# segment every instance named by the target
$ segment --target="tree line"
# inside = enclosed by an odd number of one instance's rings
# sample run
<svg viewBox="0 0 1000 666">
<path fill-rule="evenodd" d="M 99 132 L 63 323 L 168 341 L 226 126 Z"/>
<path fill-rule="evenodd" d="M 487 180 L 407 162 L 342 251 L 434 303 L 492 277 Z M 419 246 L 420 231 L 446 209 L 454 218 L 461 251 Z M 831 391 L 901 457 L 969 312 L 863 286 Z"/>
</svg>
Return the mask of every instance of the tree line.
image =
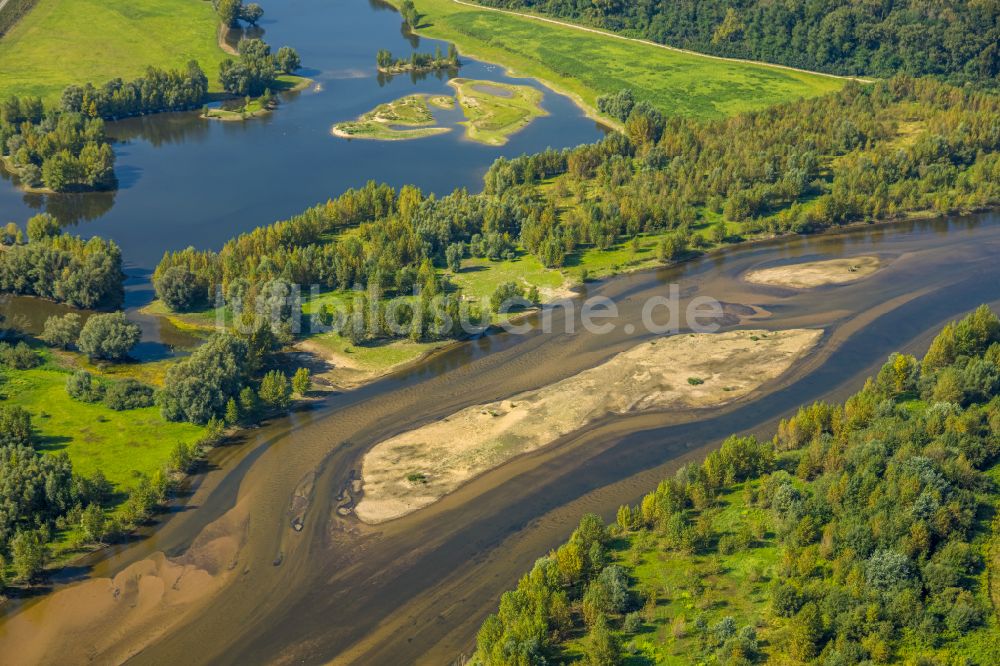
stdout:
<svg viewBox="0 0 1000 666">
<path fill-rule="evenodd" d="M 382 296 L 411 295 L 415 286 L 432 295 L 450 290 L 436 269 L 460 270 L 462 258 L 511 259 L 523 250 L 534 254 L 548 267 L 564 266 L 568 257 L 586 246 L 606 249 L 645 232 L 661 234 L 660 257 L 670 262 L 710 242 L 727 242 L 745 235 L 807 233 L 862 220 L 889 219 L 910 211 L 950 211 L 982 208 L 1000 202 L 1000 140 L 994 128 L 1000 101 L 994 96 L 929 80 L 898 77 L 868 86 L 850 84 L 838 93 L 713 122 L 669 117 L 625 94 L 615 99 L 616 108 L 628 108 L 624 133 L 615 133 L 595 144 L 496 161 L 486 174 L 484 192 L 475 195 L 461 189 L 440 198 L 409 186 L 398 189 L 370 182 L 288 220 L 257 229 L 231 240 L 218 252 L 189 249 L 165 254 L 153 276 L 159 295 L 169 307 L 180 310 L 206 306 L 217 286 L 228 305 L 236 295 L 256 297 L 271 280 L 335 290 L 374 289 Z M 900 141 L 903 120 L 918 130 Z"/>
<path fill-rule="evenodd" d="M 971 82 L 995 88 L 1000 66 L 1000 8 L 994 3 L 952 0 L 933 6 L 914 0 L 890 0 L 875 7 L 847 0 L 772 2 L 764 0 L 682 0 L 674 2 L 606 0 L 478 0 L 486 6 L 541 13 L 669 45 L 715 55 L 763 61 L 843 75 L 865 75 L 887 77 L 900 73 L 916 76 L 932 75 L 957 83 Z"/>
<path fill-rule="evenodd" d="M 389 73 L 408 71 L 457 68 L 461 65 L 457 50 L 453 44 L 449 44 L 447 55 L 443 54 L 441 48 L 437 47 L 434 53 L 412 52 L 409 58 L 396 58 L 388 49 L 380 49 L 376 55 L 376 63 L 379 71 Z"/>
<path fill-rule="evenodd" d="M 0 102 L 0 157 L 4 157 L 21 182 L 29 187 L 44 186 L 55 191 L 110 189 L 116 186 L 114 171 L 115 157 L 101 120 L 78 113 L 46 109 L 39 98 L 13 96 Z"/>
<path fill-rule="evenodd" d="M 63 111 L 82 114 L 94 118 L 115 119 L 158 112 L 186 110 L 201 106 L 208 91 L 208 79 L 196 61 L 191 60 L 184 69 L 170 70 L 148 67 L 144 76 L 125 82 L 118 78 L 111 80 L 98 87 L 89 82 L 84 85 L 70 85 L 62 92 L 61 107 Z"/>
<path fill-rule="evenodd" d="M 999 565 L 1000 522 L 991 520 L 999 500 L 991 480 L 1000 448 L 1000 319 L 985 306 L 949 325 L 935 339 L 923 359 L 894 353 L 874 378 L 843 404 L 814 403 L 781 423 L 772 441 L 731 436 L 700 465 L 687 465 L 635 504 L 622 506 L 610 528 L 596 515 L 585 516 L 568 542 L 546 555 L 501 599 L 498 612 L 485 620 L 478 634 L 476 660 L 485 666 L 559 662 L 570 639 L 592 665 L 624 664 L 626 641 L 646 622 L 678 635 L 699 634 L 692 661 L 740 663 L 787 659 L 811 663 L 889 663 L 904 654 L 934 654 L 946 663 L 962 659 L 959 642 L 990 622 L 992 589 L 987 588 Z M 640 543 L 659 549 L 694 555 L 725 576 L 724 557 L 771 545 L 778 548 L 765 599 L 753 600 L 760 621 L 741 628 L 733 615 L 710 626 L 696 604 L 688 617 L 660 619 L 639 609 L 654 608 L 663 593 L 638 581 L 649 576 L 619 558 L 621 548 Z M 739 488 L 736 523 L 716 521 L 721 496 Z M 768 630 L 766 645 L 755 634 L 762 626 Z"/>
</svg>

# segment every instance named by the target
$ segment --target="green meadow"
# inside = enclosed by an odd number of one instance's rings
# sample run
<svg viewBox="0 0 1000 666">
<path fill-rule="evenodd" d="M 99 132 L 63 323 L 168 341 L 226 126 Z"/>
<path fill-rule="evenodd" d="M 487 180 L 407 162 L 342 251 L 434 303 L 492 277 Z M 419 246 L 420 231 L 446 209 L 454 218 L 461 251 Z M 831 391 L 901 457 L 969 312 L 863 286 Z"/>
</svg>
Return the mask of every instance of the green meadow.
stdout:
<svg viewBox="0 0 1000 666">
<path fill-rule="evenodd" d="M 148 475 L 164 467 L 177 444 L 196 442 L 204 436 L 205 428 L 188 423 L 173 423 L 164 421 L 157 406 L 125 411 L 115 411 L 100 403 L 83 403 L 70 398 L 65 387 L 72 370 L 64 366 L 49 352 L 43 352 L 46 361 L 43 365 L 27 370 L 14 370 L 7 368 L 0 370 L 0 395 L 4 396 L 0 404 L 24 407 L 30 414 L 40 450 L 52 453 L 64 452 L 70 457 L 75 471 L 85 477 L 100 469 L 119 491 L 124 491 L 133 485 L 140 474 Z"/>
<path fill-rule="evenodd" d="M 416 9 L 423 15 L 418 31 L 428 36 L 454 42 L 464 54 L 505 65 L 516 75 L 537 78 L 563 93 L 569 94 L 593 111 L 598 96 L 630 86 L 639 98 L 648 100 L 666 113 L 703 118 L 718 118 L 803 97 L 817 96 L 839 89 L 845 81 L 837 78 L 754 63 L 737 62 L 670 50 L 609 35 L 463 5 L 447 0 L 415 0 Z"/>
<path fill-rule="evenodd" d="M 177 69 L 193 58 L 209 76 L 213 90 L 218 86 L 216 74 L 219 64 L 227 55 L 218 47 L 218 20 L 210 2 L 206 0 L 144 0 L 137 2 L 122 0 L 38 0 L 37 5 L 0 39 L 0 99 L 13 94 L 39 96 L 49 101 L 57 100 L 65 85 L 90 81 L 98 84 L 116 77 L 128 79 L 141 75 L 149 65 Z"/>
</svg>

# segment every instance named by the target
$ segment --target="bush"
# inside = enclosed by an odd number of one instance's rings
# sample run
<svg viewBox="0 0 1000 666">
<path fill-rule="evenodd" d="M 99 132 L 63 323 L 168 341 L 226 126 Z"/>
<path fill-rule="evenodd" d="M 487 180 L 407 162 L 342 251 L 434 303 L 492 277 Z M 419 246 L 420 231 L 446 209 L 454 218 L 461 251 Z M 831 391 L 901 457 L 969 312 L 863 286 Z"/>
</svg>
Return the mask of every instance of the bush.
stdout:
<svg viewBox="0 0 1000 666">
<path fill-rule="evenodd" d="M 157 296 L 171 310 L 180 312 L 189 310 L 204 300 L 205 296 L 194 275 L 184 266 L 172 266 L 155 278 L 154 285 Z"/>
<path fill-rule="evenodd" d="M 82 402 L 93 403 L 101 400 L 104 395 L 104 389 L 103 385 L 96 381 L 90 372 L 81 369 L 69 377 L 66 384 L 66 389 L 69 396 L 74 399 Z"/>
<path fill-rule="evenodd" d="M 494 312 L 509 311 L 520 309 L 530 304 L 525 298 L 525 292 L 524 288 L 515 282 L 511 281 L 500 284 L 492 295 L 490 301 L 491 307 Z"/>
<path fill-rule="evenodd" d="M 81 351 L 93 359 L 119 360 L 127 356 L 139 341 L 141 333 L 140 328 L 135 324 L 127 320 L 122 312 L 96 315 L 89 318 L 83 327 L 79 337 L 78 344 Z"/>
<path fill-rule="evenodd" d="M 113 410 L 120 411 L 148 407 L 154 404 L 154 389 L 134 379 L 127 379 L 122 381 L 112 383 L 105 392 L 104 401 L 107 406 Z"/>
<path fill-rule="evenodd" d="M 7 343 L 0 343 L 0 363 L 13 369 L 24 370 L 34 367 L 40 364 L 41 360 L 37 353 L 30 348 L 25 342 L 19 342 L 15 347 Z"/>
<path fill-rule="evenodd" d="M 81 329 L 81 316 L 72 312 L 62 316 L 52 316 L 46 319 L 44 326 L 43 333 L 39 336 L 42 341 L 51 346 L 67 349 L 77 342 Z"/>
<path fill-rule="evenodd" d="M 24 408 L 8 406 L 0 406 L 0 447 L 30 446 L 32 437 L 31 436 L 32 431 L 30 414 Z"/>
</svg>

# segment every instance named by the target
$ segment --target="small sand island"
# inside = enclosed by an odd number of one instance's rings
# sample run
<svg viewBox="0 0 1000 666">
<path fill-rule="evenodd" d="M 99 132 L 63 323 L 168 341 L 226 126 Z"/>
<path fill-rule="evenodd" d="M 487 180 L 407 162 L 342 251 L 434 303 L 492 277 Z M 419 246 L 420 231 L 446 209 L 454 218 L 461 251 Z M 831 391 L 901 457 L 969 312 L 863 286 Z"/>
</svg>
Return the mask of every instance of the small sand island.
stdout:
<svg viewBox="0 0 1000 666">
<path fill-rule="evenodd" d="M 467 120 L 461 123 L 467 127 L 466 138 L 490 145 L 499 146 L 506 144 L 510 136 L 524 128 L 536 118 L 548 114 L 540 105 L 544 95 L 542 91 L 531 86 L 456 78 L 447 83 L 456 90 L 457 99 L 463 110 Z"/>
<path fill-rule="evenodd" d="M 773 332 L 758 330 L 678 336 L 646 342 L 619 354 L 603 364 L 537 390 L 525 392 L 505 400 L 469 407 L 437 422 L 401 434 L 376 445 L 365 455 L 362 467 L 364 495 L 355 510 L 360 519 L 372 525 L 394 519 L 431 504 L 473 478 L 524 453 L 537 450 L 607 414 L 623 414 L 653 410 L 716 407 L 745 396 L 786 371 L 821 339 L 821 330 L 797 329 Z"/>
<path fill-rule="evenodd" d="M 430 106 L 445 109 L 454 107 L 454 100 L 446 96 L 430 96 L 426 94 L 413 94 L 388 103 L 381 104 L 371 111 L 367 112 L 354 121 L 339 123 L 333 126 L 331 133 L 338 137 L 349 138 L 387 140 L 400 140 L 420 138 L 449 132 L 451 128 L 434 126 L 435 122 Z"/>
<path fill-rule="evenodd" d="M 828 285 L 846 284 L 869 276 L 877 271 L 882 264 L 877 256 L 857 256 L 847 258 L 792 264 L 747 272 L 745 276 L 746 281 L 759 284 L 800 289 L 805 289 Z"/>
</svg>

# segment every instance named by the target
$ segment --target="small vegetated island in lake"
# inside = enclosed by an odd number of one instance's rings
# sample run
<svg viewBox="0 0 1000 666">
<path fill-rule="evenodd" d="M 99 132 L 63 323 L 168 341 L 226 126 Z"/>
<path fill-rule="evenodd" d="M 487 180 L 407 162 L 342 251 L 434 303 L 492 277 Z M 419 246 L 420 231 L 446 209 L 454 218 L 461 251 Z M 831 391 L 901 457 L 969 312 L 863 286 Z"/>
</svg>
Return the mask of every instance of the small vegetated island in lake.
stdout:
<svg viewBox="0 0 1000 666">
<path fill-rule="evenodd" d="M 395 74 L 409 72 L 426 72 L 442 70 L 454 70 L 462 65 L 454 45 L 449 45 L 448 54 L 444 55 L 439 47 L 432 53 L 413 52 L 409 58 L 395 58 L 389 50 L 381 49 L 377 52 L 376 61 L 378 71 L 387 74 Z"/>
<path fill-rule="evenodd" d="M 345 138 L 362 138 L 384 140 L 416 139 L 448 132 L 450 128 L 432 125 L 436 122 L 429 106 L 445 109 L 454 108 L 457 100 L 467 119 L 460 124 L 466 126 L 466 137 L 471 140 L 497 146 L 505 144 L 511 135 L 524 128 L 535 118 L 547 114 L 540 104 L 544 93 L 533 87 L 480 80 L 452 79 L 449 83 L 456 91 L 456 98 L 445 95 L 410 95 L 388 103 L 382 104 L 353 121 L 338 123 L 332 129 L 332 134 Z"/>
<path fill-rule="evenodd" d="M 534 118 L 548 114 L 540 105 L 543 98 L 542 91 L 530 86 L 456 78 L 449 81 L 449 85 L 455 89 L 457 98 L 467 118 L 462 124 L 466 126 L 469 139 L 496 146 L 505 144 L 511 135 L 528 125 Z"/>
<path fill-rule="evenodd" d="M 454 100 L 446 96 L 431 96 L 424 94 L 413 94 L 378 106 L 374 109 L 360 116 L 357 120 L 335 124 L 331 132 L 336 136 L 347 138 L 362 138 L 384 140 L 399 140 L 420 138 L 449 132 L 451 128 L 434 126 L 435 120 L 430 105 L 440 108 L 450 108 L 454 106 Z"/>
</svg>

